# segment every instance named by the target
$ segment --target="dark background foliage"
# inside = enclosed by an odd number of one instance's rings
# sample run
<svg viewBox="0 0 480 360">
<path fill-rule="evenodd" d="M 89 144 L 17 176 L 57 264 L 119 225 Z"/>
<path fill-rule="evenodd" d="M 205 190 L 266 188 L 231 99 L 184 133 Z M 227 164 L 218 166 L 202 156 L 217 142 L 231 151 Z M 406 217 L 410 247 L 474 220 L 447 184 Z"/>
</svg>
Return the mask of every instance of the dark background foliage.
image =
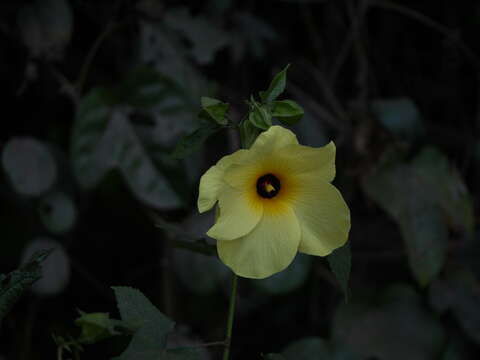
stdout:
<svg viewBox="0 0 480 360">
<path fill-rule="evenodd" d="M 0 1 L 0 69 L 2 108 L 0 199 L 0 274 L 14 270 L 37 248 L 57 248 L 45 264 L 44 277 L 15 306 L 2 323 L 0 334 L 0 359 L 42 359 L 55 357 L 56 345 L 51 335 L 76 336 L 78 311 L 117 313 L 112 285 L 135 286 L 177 324 L 168 346 L 186 346 L 223 339 L 230 286 L 228 270 L 215 258 L 175 248 L 176 242 L 201 238 L 213 220 L 212 215 L 198 216 L 195 207 L 199 176 L 220 157 L 240 146 L 236 133 L 223 129 L 183 161 L 170 155 L 180 137 L 197 129 L 201 96 L 214 96 L 230 104 L 230 118 L 238 122 L 248 109 L 243 100 L 267 87 L 272 75 L 290 62 L 286 95 L 305 107 L 305 117 L 294 129 L 302 143 L 318 147 L 333 139 L 337 145 L 337 185 L 352 210 L 351 246 L 352 250 L 351 299 L 345 306 L 342 293 L 325 260 L 300 256 L 286 272 L 263 281 L 241 279 L 232 353 L 234 359 L 258 359 L 266 353 L 282 353 L 285 359 L 432 359 L 453 360 L 476 359 L 480 353 L 480 309 L 478 211 L 480 147 L 480 49 L 477 35 L 480 30 L 480 7 L 477 1 L 302 0 L 250 1 L 213 0 L 198 2 L 142 0 L 52 0 Z M 118 355 L 130 340 L 125 335 L 85 347 L 82 358 L 105 359 Z M 222 350 L 214 347 L 201 350 L 201 359 L 218 359 Z M 156 227 L 152 212 L 174 225 L 166 230 Z"/>
</svg>

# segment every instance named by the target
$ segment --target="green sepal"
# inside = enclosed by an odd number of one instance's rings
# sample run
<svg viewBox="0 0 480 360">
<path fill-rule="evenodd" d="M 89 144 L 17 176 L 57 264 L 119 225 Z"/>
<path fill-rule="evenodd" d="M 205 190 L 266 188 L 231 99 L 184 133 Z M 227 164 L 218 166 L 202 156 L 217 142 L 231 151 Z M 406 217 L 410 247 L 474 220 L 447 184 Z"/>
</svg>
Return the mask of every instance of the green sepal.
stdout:
<svg viewBox="0 0 480 360">
<path fill-rule="evenodd" d="M 267 130 L 272 124 L 272 116 L 270 112 L 266 106 L 260 105 L 254 101 L 252 108 L 249 113 L 248 120 L 256 127 L 263 130 Z"/>
<path fill-rule="evenodd" d="M 345 298 L 345 302 L 349 302 L 348 301 L 350 294 L 349 286 L 349 282 L 351 267 L 351 252 L 349 242 L 341 247 L 333 251 L 327 258 L 329 265 L 337 280 L 344 294 Z"/>
<path fill-rule="evenodd" d="M 272 116 L 278 119 L 282 124 L 287 125 L 293 125 L 299 122 L 304 114 L 304 109 L 293 100 L 282 100 L 280 101 L 273 101 L 273 107 Z"/>
</svg>

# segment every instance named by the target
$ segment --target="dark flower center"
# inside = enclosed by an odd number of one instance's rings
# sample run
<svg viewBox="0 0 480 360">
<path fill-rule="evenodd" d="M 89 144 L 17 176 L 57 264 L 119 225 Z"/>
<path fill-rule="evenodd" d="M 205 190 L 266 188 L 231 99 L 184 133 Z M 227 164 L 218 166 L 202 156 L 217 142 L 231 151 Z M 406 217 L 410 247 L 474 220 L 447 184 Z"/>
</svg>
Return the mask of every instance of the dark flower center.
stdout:
<svg viewBox="0 0 480 360">
<path fill-rule="evenodd" d="M 272 198 L 276 196 L 280 190 L 281 186 L 280 182 L 275 175 L 269 173 L 260 177 L 257 181 L 256 188 L 257 188 L 257 192 L 261 197 L 266 198 Z"/>
</svg>

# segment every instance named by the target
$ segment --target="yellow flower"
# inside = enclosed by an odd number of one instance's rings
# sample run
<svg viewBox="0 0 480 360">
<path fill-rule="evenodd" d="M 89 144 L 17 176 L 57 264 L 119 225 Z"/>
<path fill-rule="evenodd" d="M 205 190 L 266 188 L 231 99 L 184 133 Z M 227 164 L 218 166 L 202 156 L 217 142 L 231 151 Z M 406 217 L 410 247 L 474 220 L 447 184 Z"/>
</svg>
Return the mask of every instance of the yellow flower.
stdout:
<svg viewBox="0 0 480 360">
<path fill-rule="evenodd" d="M 292 132 L 280 126 L 272 126 L 266 131 L 260 134 L 250 149 L 243 149 L 222 158 L 201 177 L 199 190 L 198 207 L 201 213 L 211 209 L 218 202 L 218 214 L 216 222 L 206 234 L 217 240 L 217 249 L 220 259 L 238 275 L 250 278 L 265 278 L 286 268 L 293 260 L 297 251 L 312 255 L 325 256 L 346 243 L 350 227 L 350 211 L 339 192 L 330 182 L 335 178 L 335 145 L 331 142 L 322 148 L 314 148 L 300 145 Z"/>
</svg>

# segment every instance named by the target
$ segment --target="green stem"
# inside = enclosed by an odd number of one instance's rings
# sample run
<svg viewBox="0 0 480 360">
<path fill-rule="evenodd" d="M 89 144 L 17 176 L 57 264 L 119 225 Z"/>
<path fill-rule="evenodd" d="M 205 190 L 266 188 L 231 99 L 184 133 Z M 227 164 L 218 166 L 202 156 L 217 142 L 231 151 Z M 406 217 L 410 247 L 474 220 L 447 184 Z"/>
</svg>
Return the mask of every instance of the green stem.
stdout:
<svg viewBox="0 0 480 360">
<path fill-rule="evenodd" d="M 223 360 L 229 360 L 230 354 L 230 350 L 232 335 L 233 323 L 234 321 L 235 307 L 237 292 L 237 285 L 238 279 L 237 275 L 233 274 L 232 283 L 232 289 L 230 298 L 227 325 L 225 344 L 225 347 L 223 356 Z"/>
</svg>

